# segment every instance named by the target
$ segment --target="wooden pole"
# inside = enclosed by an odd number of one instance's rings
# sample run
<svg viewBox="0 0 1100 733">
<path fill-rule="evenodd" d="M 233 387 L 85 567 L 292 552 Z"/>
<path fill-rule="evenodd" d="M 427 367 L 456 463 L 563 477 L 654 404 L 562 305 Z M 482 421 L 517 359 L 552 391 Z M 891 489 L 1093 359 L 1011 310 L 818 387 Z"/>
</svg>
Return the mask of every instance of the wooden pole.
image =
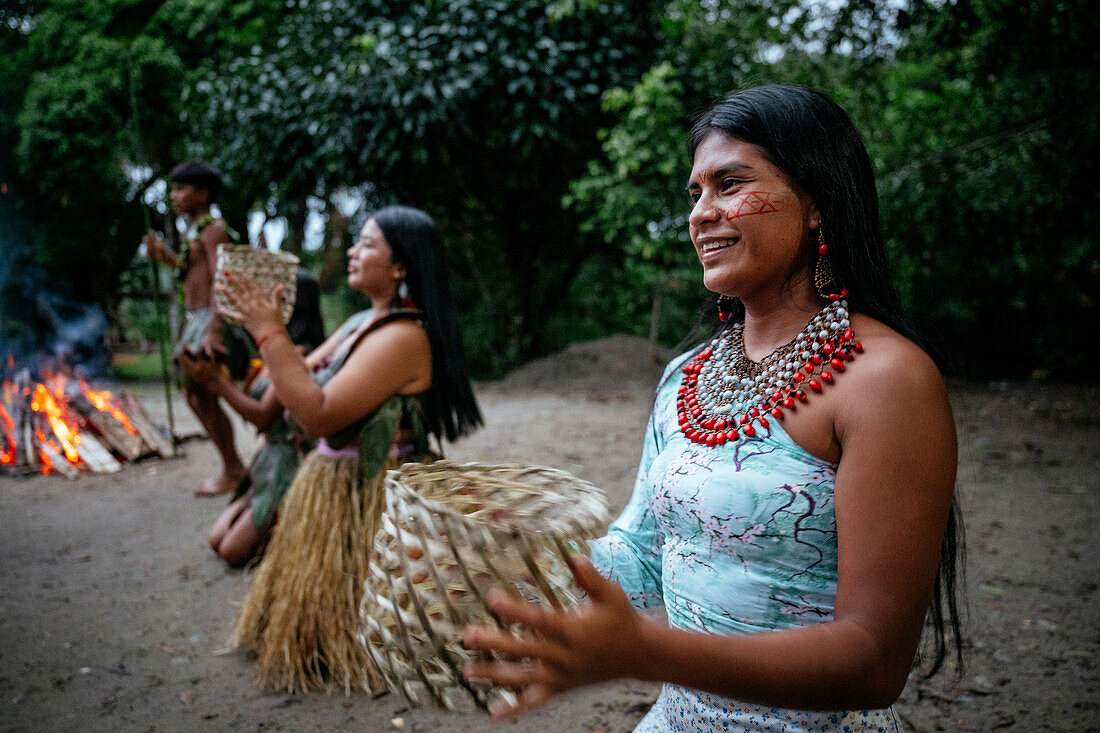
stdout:
<svg viewBox="0 0 1100 733">
<path fill-rule="evenodd" d="M 168 426 L 174 454 L 177 445 L 171 391 L 171 381 L 167 349 L 171 339 L 167 313 L 163 309 L 160 293 L 161 281 L 159 264 L 154 258 L 149 257 L 153 280 L 154 305 L 158 323 L 162 326 L 158 335 L 158 345 L 160 357 L 162 381 L 166 403 Z M 129 96 L 132 116 L 134 143 L 138 161 L 143 158 L 143 148 L 141 141 L 139 114 L 134 78 L 133 57 L 131 45 L 126 43 Z M 142 209 L 146 232 L 152 228 L 151 217 L 145 202 L 141 199 L 140 204 Z"/>
</svg>

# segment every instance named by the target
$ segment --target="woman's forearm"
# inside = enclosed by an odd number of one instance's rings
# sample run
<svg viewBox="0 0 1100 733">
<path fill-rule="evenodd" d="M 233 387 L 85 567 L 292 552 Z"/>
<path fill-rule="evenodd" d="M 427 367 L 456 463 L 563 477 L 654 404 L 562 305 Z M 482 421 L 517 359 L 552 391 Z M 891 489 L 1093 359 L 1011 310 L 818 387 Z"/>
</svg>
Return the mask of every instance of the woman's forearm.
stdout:
<svg viewBox="0 0 1100 733">
<path fill-rule="evenodd" d="M 755 704 L 773 707 L 819 710 L 875 709 L 889 706 L 896 700 L 906 682 L 910 660 L 888 659 L 871 632 L 852 622 L 834 621 L 803 628 L 739 635 L 717 635 L 677 629 L 646 619 L 647 628 L 637 662 L 640 678 L 667 682 Z"/>
<path fill-rule="evenodd" d="M 257 339 L 262 360 L 267 368 L 277 399 L 298 423 L 308 432 L 314 433 L 310 426 L 315 425 L 317 416 L 324 402 L 324 390 L 311 377 L 305 361 L 283 328 Z"/>
<path fill-rule="evenodd" d="M 255 426 L 259 431 L 264 432 L 269 428 L 272 422 L 282 407 L 277 400 L 265 393 L 264 398 L 259 400 L 253 398 L 241 390 L 228 378 L 221 378 L 216 382 L 214 391 L 235 411 L 244 419 Z"/>
</svg>

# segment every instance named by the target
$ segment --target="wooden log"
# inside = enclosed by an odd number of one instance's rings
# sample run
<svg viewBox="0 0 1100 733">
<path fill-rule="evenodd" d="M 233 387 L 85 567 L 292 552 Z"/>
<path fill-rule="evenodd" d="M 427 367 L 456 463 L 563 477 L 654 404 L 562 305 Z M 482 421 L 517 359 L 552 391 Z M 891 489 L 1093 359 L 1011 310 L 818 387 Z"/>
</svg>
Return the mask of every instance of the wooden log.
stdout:
<svg viewBox="0 0 1100 733">
<path fill-rule="evenodd" d="M 71 480 L 79 477 L 80 471 L 78 467 L 67 460 L 63 454 L 60 454 L 47 444 L 42 443 L 37 445 L 50 459 L 52 470 L 61 475 Z"/>
<path fill-rule="evenodd" d="M 135 428 L 149 446 L 162 457 L 172 457 L 176 454 L 171 437 L 167 436 L 132 395 L 127 393 L 119 396 L 125 406 L 125 411 Z"/>
<path fill-rule="evenodd" d="M 113 473 L 121 470 L 122 464 L 88 431 L 79 432 L 80 442 L 76 445 L 76 449 L 81 459 L 93 473 Z"/>
<path fill-rule="evenodd" d="M 37 467 L 40 462 L 35 451 L 34 438 L 33 413 L 30 409 L 29 391 L 30 387 L 30 372 L 24 369 L 15 376 L 8 409 L 15 426 L 15 436 L 18 449 L 16 457 L 16 466 L 26 466 Z"/>
<path fill-rule="evenodd" d="M 134 461 L 146 452 L 145 448 L 146 444 L 140 433 L 128 431 L 120 421 L 110 414 L 100 410 L 83 395 L 70 398 L 70 405 L 98 432 L 98 436 L 112 449 L 129 461 Z M 154 449 L 150 445 L 149 452 Z"/>
<path fill-rule="evenodd" d="M 22 445 L 24 448 L 24 459 L 27 464 L 33 466 L 37 466 L 40 462 L 36 450 L 36 444 L 34 422 L 34 412 L 28 409 L 22 413 Z"/>
</svg>

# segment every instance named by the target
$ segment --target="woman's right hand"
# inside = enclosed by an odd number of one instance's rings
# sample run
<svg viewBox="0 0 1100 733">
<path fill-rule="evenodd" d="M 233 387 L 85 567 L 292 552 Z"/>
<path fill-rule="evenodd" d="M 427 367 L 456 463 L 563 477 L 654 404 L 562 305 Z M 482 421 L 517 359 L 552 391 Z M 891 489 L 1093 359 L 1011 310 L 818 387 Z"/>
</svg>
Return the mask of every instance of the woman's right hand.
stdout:
<svg viewBox="0 0 1100 733">
<path fill-rule="evenodd" d="M 511 719 L 523 712 L 543 704 L 556 694 L 575 687 L 626 677 L 644 678 L 643 660 L 649 636 L 649 622 L 636 611 L 619 585 L 603 577 L 588 560 L 575 556 L 569 560 L 576 583 L 588 594 L 589 604 L 562 611 L 547 611 L 534 604 L 498 591 L 490 592 L 489 603 L 494 613 L 507 622 L 519 625 L 524 631 L 518 635 L 506 630 L 469 626 L 464 630 L 463 643 L 469 649 L 495 653 L 501 660 L 466 662 L 463 672 L 467 680 L 482 679 L 514 690 L 518 693 L 515 707 L 500 702 L 489 710 L 494 720 Z"/>
<path fill-rule="evenodd" d="M 180 354 L 178 362 L 185 373 L 191 380 L 207 386 L 216 384 L 220 381 L 229 377 L 228 367 L 220 362 L 200 355 L 196 356 L 185 348 Z"/>
</svg>

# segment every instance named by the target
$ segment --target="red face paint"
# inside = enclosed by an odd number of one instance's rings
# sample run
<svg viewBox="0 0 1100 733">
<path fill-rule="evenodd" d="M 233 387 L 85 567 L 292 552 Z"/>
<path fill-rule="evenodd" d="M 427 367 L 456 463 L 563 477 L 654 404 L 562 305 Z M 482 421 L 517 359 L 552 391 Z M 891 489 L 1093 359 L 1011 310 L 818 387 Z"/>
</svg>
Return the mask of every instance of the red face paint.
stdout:
<svg viewBox="0 0 1100 733">
<path fill-rule="evenodd" d="M 729 221 L 747 216 L 777 212 L 778 208 L 772 201 L 773 193 L 764 191 L 750 191 L 743 194 L 740 199 L 734 202 L 733 208 L 725 212 L 725 219 Z"/>
</svg>

